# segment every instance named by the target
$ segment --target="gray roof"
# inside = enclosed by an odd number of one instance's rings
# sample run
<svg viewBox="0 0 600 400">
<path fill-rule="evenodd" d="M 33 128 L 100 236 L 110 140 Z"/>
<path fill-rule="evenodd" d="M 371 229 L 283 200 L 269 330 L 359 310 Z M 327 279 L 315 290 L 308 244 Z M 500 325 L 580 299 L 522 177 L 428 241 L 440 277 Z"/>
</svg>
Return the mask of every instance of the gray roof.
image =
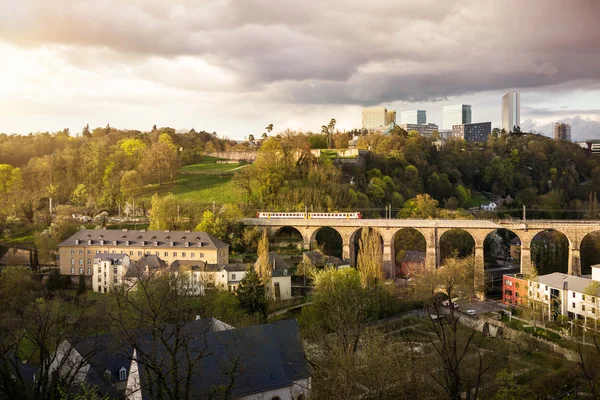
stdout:
<svg viewBox="0 0 600 400">
<path fill-rule="evenodd" d="M 205 261 L 197 260 L 175 260 L 170 264 L 170 269 L 174 271 L 178 271 L 182 267 L 186 267 L 191 268 L 192 271 L 210 271 L 210 269 Z"/>
<path fill-rule="evenodd" d="M 103 253 L 97 253 L 94 257 L 94 259 L 98 259 L 106 261 L 116 260 L 120 260 L 122 261 L 125 257 L 129 257 L 126 254 L 102 252 Z"/>
<path fill-rule="evenodd" d="M 246 271 L 251 265 L 252 264 L 235 263 L 231 263 L 229 264 L 219 264 L 220 269 L 218 270 L 224 269 L 229 272 L 235 272 Z"/>
<path fill-rule="evenodd" d="M 592 279 L 575 276 L 557 272 L 553 273 L 539 276 L 537 281 L 541 284 L 547 285 L 554 288 L 562 290 L 563 288 L 563 283 L 567 281 L 568 289 L 569 290 L 581 293 L 585 293 L 587 288 L 593 281 Z M 600 294 L 600 291 L 598 291 L 597 295 Z"/>
<path fill-rule="evenodd" d="M 287 271 L 284 275 L 284 270 L 288 270 L 290 268 L 284 260 L 278 253 L 274 252 L 269 252 L 269 263 L 272 269 L 272 276 L 288 276 Z M 254 265 L 255 269 L 258 266 L 259 260 L 257 260 Z"/>
<path fill-rule="evenodd" d="M 308 251 L 303 253 L 303 257 L 308 258 L 313 265 L 330 264 L 337 266 L 341 264 L 342 260 L 336 257 L 331 256 L 324 254 L 319 251 Z"/>
<path fill-rule="evenodd" d="M 425 252 L 411 251 L 405 251 L 405 253 L 402 259 L 402 262 L 423 263 L 425 262 L 425 258 L 426 254 Z"/>
<path fill-rule="evenodd" d="M 134 262 L 132 266 L 127 270 L 126 277 L 138 277 L 145 272 L 146 268 L 153 271 L 167 267 L 168 265 L 165 261 L 161 259 L 155 255 L 151 254 L 145 256 Z"/>
<path fill-rule="evenodd" d="M 82 229 L 58 245 L 60 246 L 71 246 L 86 245 L 90 240 L 92 245 L 99 246 L 103 245 L 107 246 L 123 246 L 121 247 L 133 246 L 137 247 L 142 246 L 150 248 L 190 248 L 217 249 L 226 248 L 230 246 L 211 235 L 205 232 L 171 231 L 122 230 L 114 230 L 104 229 L 98 230 L 86 229 Z"/>
</svg>

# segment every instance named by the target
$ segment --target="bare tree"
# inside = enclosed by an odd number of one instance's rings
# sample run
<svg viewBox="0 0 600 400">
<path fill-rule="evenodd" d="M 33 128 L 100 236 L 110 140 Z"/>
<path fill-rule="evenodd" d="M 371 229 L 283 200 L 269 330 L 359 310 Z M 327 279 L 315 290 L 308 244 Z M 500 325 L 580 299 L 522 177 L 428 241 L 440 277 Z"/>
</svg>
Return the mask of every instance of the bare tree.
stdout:
<svg viewBox="0 0 600 400">
<path fill-rule="evenodd" d="M 382 266 L 383 266 L 383 262 L 380 237 L 375 231 L 370 228 L 363 228 L 361 232 L 361 236 L 359 240 L 359 250 L 357 262 L 357 268 L 360 274 L 362 285 L 371 287 L 383 282 L 385 279 Z"/>
</svg>

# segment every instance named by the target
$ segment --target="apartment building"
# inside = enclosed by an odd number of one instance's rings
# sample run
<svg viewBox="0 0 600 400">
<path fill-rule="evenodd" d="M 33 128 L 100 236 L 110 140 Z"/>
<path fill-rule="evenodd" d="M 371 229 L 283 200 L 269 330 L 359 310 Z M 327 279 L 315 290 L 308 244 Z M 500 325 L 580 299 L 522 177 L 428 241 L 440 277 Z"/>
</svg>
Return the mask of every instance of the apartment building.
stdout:
<svg viewBox="0 0 600 400">
<path fill-rule="evenodd" d="M 125 275 L 130 267 L 130 259 L 128 255 L 124 254 L 99 253 L 94 256 L 93 263 L 92 288 L 94 292 L 108 293 L 114 286 L 123 284 Z"/>
<path fill-rule="evenodd" d="M 502 98 L 502 126 L 506 133 L 513 131 L 515 127 L 520 127 L 520 93 L 514 90 L 510 90 L 505 93 Z"/>
<path fill-rule="evenodd" d="M 396 112 L 383 107 L 370 107 L 368 108 L 363 108 L 362 113 L 362 129 L 369 131 L 376 130 L 383 130 L 391 124 L 396 122 Z"/>
<path fill-rule="evenodd" d="M 81 275 L 92 276 L 93 261 L 97 254 L 103 253 L 128 255 L 132 263 L 147 255 L 153 255 L 158 256 L 168 264 L 176 260 L 187 260 L 202 261 L 213 264 L 227 264 L 229 260 L 229 245 L 204 232 L 176 231 L 117 230 L 104 229 L 100 230 L 82 229 L 58 245 L 58 262 L 62 274 L 69 275 Z"/>
<path fill-rule="evenodd" d="M 554 125 L 554 140 L 560 140 L 571 141 L 571 125 L 569 124 L 556 122 Z"/>
<path fill-rule="evenodd" d="M 457 125 L 453 125 L 452 130 L 454 139 L 464 139 L 465 141 L 476 142 L 485 142 L 491 132 L 491 122 L 484 122 L 480 123 L 468 123 Z"/>
<path fill-rule="evenodd" d="M 462 104 L 443 106 L 443 128 L 447 130 L 452 129 L 454 125 L 469 124 L 472 122 L 472 112 L 471 105 Z"/>
<path fill-rule="evenodd" d="M 416 124 L 423 125 L 427 124 L 427 119 L 426 110 L 410 110 L 406 111 L 400 111 L 400 124 Z"/>
<path fill-rule="evenodd" d="M 397 125 L 401 128 L 404 129 L 407 133 L 413 131 L 417 131 L 421 135 L 427 137 L 433 137 L 434 133 L 439 131 L 438 125 L 433 123 L 425 124 L 403 124 L 405 123 Z"/>
<path fill-rule="evenodd" d="M 534 279 L 528 279 L 520 275 L 505 275 L 503 279 L 503 302 L 508 305 L 525 305 L 527 301 L 533 300 L 542 304 L 546 307 L 549 319 L 552 320 L 561 315 L 573 319 L 600 319 L 600 285 L 595 284 L 600 282 L 600 265 L 594 265 L 592 269 L 592 279 L 557 272 L 540 276 Z"/>
</svg>

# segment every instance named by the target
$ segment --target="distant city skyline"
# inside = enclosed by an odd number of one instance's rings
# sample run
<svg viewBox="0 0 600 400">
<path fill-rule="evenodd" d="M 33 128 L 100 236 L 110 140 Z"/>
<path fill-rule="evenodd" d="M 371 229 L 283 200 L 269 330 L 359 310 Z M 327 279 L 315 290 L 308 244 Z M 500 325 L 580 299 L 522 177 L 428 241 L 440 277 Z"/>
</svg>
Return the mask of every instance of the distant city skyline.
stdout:
<svg viewBox="0 0 600 400">
<path fill-rule="evenodd" d="M 541 132 L 552 138 L 554 121 L 564 121 L 572 126 L 573 139 L 600 138 L 600 43 L 597 26 L 600 4 L 597 0 L 570 2 L 555 0 L 506 1 L 484 0 L 415 1 L 349 0 L 341 7 L 335 3 L 310 0 L 283 4 L 275 0 L 206 2 L 147 0 L 143 1 L 29 0 L 18 2 L 0 1 L 0 57 L 8 62 L 0 63 L 0 132 L 21 134 L 68 129 L 77 134 L 86 124 L 149 131 L 153 125 L 185 129 L 205 130 L 235 139 L 262 134 L 266 125 L 273 124 L 273 135 L 286 129 L 317 132 L 334 117 L 340 130 L 360 128 L 362 107 L 376 106 L 397 110 L 427 110 L 427 121 L 441 125 L 443 105 L 472 104 L 472 122 L 491 121 L 494 128 L 502 125 L 500 103 L 503 93 L 513 88 L 521 93 L 521 130 Z"/>
<path fill-rule="evenodd" d="M 509 90 L 503 95 L 502 100 L 502 129 L 506 132 L 511 132 L 517 127 L 521 127 L 520 113 L 520 109 L 521 105 L 520 100 L 520 93 L 515 90 Z"/>
</svg>

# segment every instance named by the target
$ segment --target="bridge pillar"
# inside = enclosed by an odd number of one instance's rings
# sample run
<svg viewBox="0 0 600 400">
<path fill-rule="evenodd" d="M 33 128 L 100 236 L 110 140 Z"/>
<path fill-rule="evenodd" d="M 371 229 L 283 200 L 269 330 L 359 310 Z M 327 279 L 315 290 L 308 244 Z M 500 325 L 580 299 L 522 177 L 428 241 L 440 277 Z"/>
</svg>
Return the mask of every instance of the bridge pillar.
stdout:
<svg viewBox="0 0 600 400">
<path fill-rule="evenodd" d="M 474 258 L 474 289 L 476 296 L 480 299 L 485 299 L 485 273 L 484 256 L 484 252 L 483 243 L 477 243 L 475 247 Z"/>
<path fill-rule="evenodd" d="M 437 228 L 422 228 L 418 230 L 423 234 L 426 242 L 426 249 L 425 266 L 427 270 L 432 271 L 438 268 L 440 264 L 440 256 L 438 236 Z"/>
<path fill-rule="evenodd" d="M 522 245 L 520 249 L 521 257 L 521 274 L 526 275 L 526 276 L 531 275 L 533 271 L 533 267 L 531 257 L 531 249 L 529 246 L 525 247 L 523 242 Z"/>
<path fill-rule="evenodd" d="M 582 272 L 581 269 L 581 263 L 580 248 L 574 248 L 570 247 L 569 251 L 568 268 L 568 274 L 571 275 L 581 276 Z"/>
<path fill-rule="evenodd" d="M 394 280 L 395 278 L 394 263 L 394 259 L 395 255 L 393 243 L 388 242 L 384 242 L 383 251 L 383 265 L 382 265 L 384 273 L 387 278 Z"/>
</svg>

